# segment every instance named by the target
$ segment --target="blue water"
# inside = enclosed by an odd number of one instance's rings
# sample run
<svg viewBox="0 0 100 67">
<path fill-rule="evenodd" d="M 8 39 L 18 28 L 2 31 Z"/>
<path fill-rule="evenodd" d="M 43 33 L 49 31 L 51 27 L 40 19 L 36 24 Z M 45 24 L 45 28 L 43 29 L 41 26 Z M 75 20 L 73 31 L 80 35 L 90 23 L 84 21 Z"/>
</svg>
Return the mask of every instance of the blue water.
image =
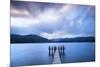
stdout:
<svg viewBox="0 0 100 67">
<path fill-rule="evenodd" d="M 60 45 L 64 45 L 65 49 L 65 54 L 62 59 L 62 63 L 82 62 L 86 62 L 95 61 L 95 43 L 93 42 L 84 42 L 76 43 L 78 42 L 74 43 L 76 42 L 72 43 L 27 43 L 15 44 L 11 44 L 11 66 L 21 66 L 34 65 L 47 64 L 51 64 L 50 59 L 48 52 L 48 47 L 49 45 L 53 45 L 57 46 Z"/>
</svg>

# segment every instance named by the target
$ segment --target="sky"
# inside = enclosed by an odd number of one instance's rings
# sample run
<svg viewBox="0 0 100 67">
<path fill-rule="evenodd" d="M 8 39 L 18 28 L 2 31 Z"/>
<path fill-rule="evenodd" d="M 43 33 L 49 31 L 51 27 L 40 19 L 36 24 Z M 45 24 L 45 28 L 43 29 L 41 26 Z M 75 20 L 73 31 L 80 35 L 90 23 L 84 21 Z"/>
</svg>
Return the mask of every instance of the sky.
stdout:
<svg viewBox="0 0 100 67">
<path fill-rule="evenodd" d="M 51 3 L 35 2 L 30 2 L 26 1 L 28 2 L 22 1 L 11 1 L 11 12 L 10 10 L 11 18 L 11 34 L 28 35 L 35 35 L 33 34 L 41 36 L 48 39 L 63 38 L 68 38 L 84 36 L 95 36 L 95 6 L 91 5 L 78 5 L 72 4 L 56 3 Z"/>
</svg>

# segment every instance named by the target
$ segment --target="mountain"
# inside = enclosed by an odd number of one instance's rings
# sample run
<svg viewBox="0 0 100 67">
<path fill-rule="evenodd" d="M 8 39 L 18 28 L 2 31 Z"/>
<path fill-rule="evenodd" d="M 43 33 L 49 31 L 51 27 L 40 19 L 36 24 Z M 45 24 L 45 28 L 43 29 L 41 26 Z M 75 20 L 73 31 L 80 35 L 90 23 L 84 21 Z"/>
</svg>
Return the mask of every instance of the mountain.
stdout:
<svg viewBox="0 0 100 67">
<path fill-rule="evenodd" d="M 95 42 L 95 37 L 90 36 L 88 37 L 83 37 L 69 38 L 65 38 L 53 39 L 49 40 L 40 36 L 36 35 L 21 35 L 11 34 L 10 37 L 10 42 L 13 43 L 44 43 L 48 42 L 52 43 L 53 42 Z"/>
<path fill-rule="evenodd" d="M 10 42 L 13 43 L 37 43 L 46 42 L 50 42 L 48 39 L 41 37 L 37 35 L 21 35 L 11 34 Z"/>
<path fill-rule="evenodd" d="M 52 41 L 57 42 L 95 42 L 95 37 L 91 36 L 87 37 L 81 37 L 69 38 L 64 38 L 56 39 L 52 39 Z"/>
</svg>

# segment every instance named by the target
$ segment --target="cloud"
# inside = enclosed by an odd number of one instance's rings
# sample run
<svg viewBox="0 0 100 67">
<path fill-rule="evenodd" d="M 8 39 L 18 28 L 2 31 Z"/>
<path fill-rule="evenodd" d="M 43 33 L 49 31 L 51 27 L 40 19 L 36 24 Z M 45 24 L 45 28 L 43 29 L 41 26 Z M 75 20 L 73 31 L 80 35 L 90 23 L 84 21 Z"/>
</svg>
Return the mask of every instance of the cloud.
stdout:
<svg viewBox="0 0 100 67">
<path fill-rule="evenodd" d="M 39 20 L 34 18 L 35 19 L 30 18 L 26 18 L 18 17 L 15 18 L 11 17 L 11 26 L 23 28 L 27 27 L 26 28 L 32 25 L 34 25 L 40 23 L 40 21 Z"/>
<path fill-rule="evenodd" d="M 11 7 L 11 16 L 16 17 L 22 16 L 23 17 L 28 17 L 30 15 L 28 11 L 26 10 L 19 10 Z"/>
<path fill-rule="evenodd" d="M 11 26 L 20 27 L 28 27 L 32 25 L 34 26 L 36 24 L 42 24 L 40 23 L 44 24 L 48 23 L 49 24 L 55 24 L 59 22 L 62 18 L 64 14 L 69 8 L 69 6 L 67 5 L 63 5 L 62 8 L 57 9 L 56 7 L 54 8 L 48 8 L 43 11 L 44 12 L 39 12 L 38 14 L 38 9 L 40 9 L 40 7 L 37 7 L 37 10 L 36 8 L 33 10 L 37 11 L 37 16 L 34 17 L 33 14 L 35 13 L 31 11 L 29 14 L 28 10 L 22 9 L 24 10 L 18 9 L 20 10 L 12 8 L 11 11 Z"/>
<path fill-rule="evenodd" d="M 76 34 L 67 33 L 62 31 L 55 31 L 51 33 L 44 32 L 40 33 L 40 37 L 41 36 L 45 38 L 50 39 L 63 38 L 71 38 L 83 36 L 87 36 L 86 35 L 80 34 L 76 35 Z"/>
<path fill-rule="evenodd" d="M 11 1 L 11 16 L 14 16 L 19 17 L 17 16 L 22 17 L 20 16 L 25 17 L 19 14 L 23 13 L 22 14 L 23 14 L 27 13 L 34 17 L 36 17 L 38 14 L 43 12 L 49 9 L 54 9 L 59 10 L 59 8 L 63 8 L 61 7 L 65 5 L 66 4 L 62 4 L 58 3 L 60 4 L 54 3 L 46 3 L 36 2 L 32 2 L 18 1 Z M 24 11 L 25 13 L 22 12 Z"/>
<path fill-rule="evenodd" d="M 94 37 L 95 27 L 95 11 L 94 6 L 84 5 L 76 5 L 60 4 L 45 3 L 29 2 L 31 3 L 27 2 L 22 2 L 19 4 L 18 2 L 17 4 L 15 3 L 11 6 L 14 8 L 11 8 L 11 31 L 12 29 L 11 33 L 15 33 L 25 35 L 32 34 L 36 34 L 41 36 L 46 37 L 49 39 L 56 38 L 73 37 L 78 36 L 93 35 Z"/>
<path fill-rule="evenodd" d="M 44 32 L 40 33 L 40 36 L 50 39 L 61 38 L 63 38 L 66 34 L 61 31 L 57 32 L 59 31 L 50 33 Z M 63 35 L 63 36 L 62 37 L 62 35 Z"/>
</svg>

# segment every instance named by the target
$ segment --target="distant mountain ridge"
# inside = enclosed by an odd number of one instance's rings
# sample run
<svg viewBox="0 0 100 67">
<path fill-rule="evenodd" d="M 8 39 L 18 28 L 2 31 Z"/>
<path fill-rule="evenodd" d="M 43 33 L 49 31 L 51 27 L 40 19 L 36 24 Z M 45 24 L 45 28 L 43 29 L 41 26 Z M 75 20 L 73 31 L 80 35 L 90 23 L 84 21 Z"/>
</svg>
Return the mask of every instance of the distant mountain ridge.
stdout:
<svg viewBox="0 0 100 67">
<path fill-rule="evenodd" d="M 13 43 L 44 43 L 48 42 L 52 43 L 53 42 L 95 42 L 95 37 L 90 36 L 88 37 L 81 37 L 69 38 L 65 38 L 53 39 L 49 40 L 40 36 L 36 35 L 21 35 L 11 34 L 10 37 L 10 42 Z"/>
<path fill-rule="evenodd" d="M 52 41 L 63 42 L 95 42 L 95 37 L 89 36 L 91 37 L 81 37 L 69 38 L 64 38 L 56 39 L 52 39 Z"/>
<path fill-rule="evenodd" d="M 41 37 L 37 35 L 19 35 L 11 34 L 11 40 L 10 38 L 11 43 L 31 43 L 44 42 L 49 42 L 49 40 L 45 38 Z"/>
</svg>

